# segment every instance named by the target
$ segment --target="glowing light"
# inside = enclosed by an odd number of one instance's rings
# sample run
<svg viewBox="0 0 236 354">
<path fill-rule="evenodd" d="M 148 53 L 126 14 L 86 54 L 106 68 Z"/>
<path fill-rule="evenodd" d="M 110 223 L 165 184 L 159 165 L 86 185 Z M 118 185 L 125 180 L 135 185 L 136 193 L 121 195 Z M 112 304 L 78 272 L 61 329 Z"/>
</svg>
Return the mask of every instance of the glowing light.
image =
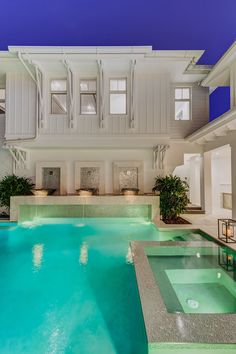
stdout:
<svg viewBox="0 0 236 354">
<path fill-rule="evenodd" d="M 220 279 L 222 275 L 219 271 L 217 274 L 217 278 Z"/>
<path fill-rule="evenodd" d="M 193 309 L 197 309 L 199 306 L 199 302 L 193 299 L 187 299 L 186 302 L 189 307 Z"/>
<path fill-rule="evenodd" d="M 85 227 L 85 224 L 83 223 L 78 223 L 80 224 L 76 224 L 75 227 L 80 227 L 78 228 L 82 227 Z"/>
<path fill-rule="evenodd" d="M 232 225 L 226 224 L 224 223 L 222 226 L 222 234 L 227 237 L 233 237 L 234 235 L 234 229 Z"/>
<path fill-rule="evenodd" d="M 143 224 L 141 225 L 151 225 L 153 223 L 149 221 L 145 221 L 141 223 Z"/>
<path fill-rule="evenodd" d="M 42 244 L 35 244 L 32 249 L 33 259 L 33 264 L 36 270 L 40 269 L 41 267 L 42 262 L 43 258 L 43 253 L 44 245 Z"/>
<path fill-rule="evenodd" d="M 23 227 L 32 228 L 36 226 L 35 222 L 31 221 L 24 221 L 26 222 L 22 222 L 21 225 Z"/>
<path fill-rule="evenodd" d="M 197 258 L 200 258 L 201 256 L 199 252 L 196 253 Z"/>
<path fill-rule="evenodd" d="M 88 244 L 85 242 L 83 242 L 81 247 L 80 252 L 79 263 L 82 265 L 86 265 L 88 262 Z"/>
</svg>

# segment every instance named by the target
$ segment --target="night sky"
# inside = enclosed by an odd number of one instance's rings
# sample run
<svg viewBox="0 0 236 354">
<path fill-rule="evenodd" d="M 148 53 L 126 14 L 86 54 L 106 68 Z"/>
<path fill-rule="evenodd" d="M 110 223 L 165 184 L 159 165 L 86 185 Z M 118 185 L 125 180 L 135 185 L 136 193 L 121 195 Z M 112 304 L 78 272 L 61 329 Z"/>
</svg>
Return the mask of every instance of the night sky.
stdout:
<svg viewBox="0 0 236 354">
<path fill-rule="evenodd" d="M 154 49 L 207 49 L 200 62 L 206 64 L 214 64 L 236 38 L 236 0 L 134 0 L 23 0 L 0 0 L 1 17 L 0 22 L 0 50 L 6 50 L 8 45 L 126 45 L 152 45 Z"/>
</svg>

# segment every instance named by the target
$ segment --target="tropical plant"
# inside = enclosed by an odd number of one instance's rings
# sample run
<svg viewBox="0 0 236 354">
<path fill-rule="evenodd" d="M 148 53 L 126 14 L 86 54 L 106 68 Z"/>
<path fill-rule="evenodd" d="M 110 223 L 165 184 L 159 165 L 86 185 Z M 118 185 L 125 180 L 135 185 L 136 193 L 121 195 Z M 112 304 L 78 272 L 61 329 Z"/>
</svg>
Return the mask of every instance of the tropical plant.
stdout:
<svg viewBox="0 0 236 354">
<path fill-rule="evenodd" d="M 10 197 L 13 196 L 28 195 L 32 194 L 31 191 L 34 186 L 31 179 L 30 178 L 22 177 L 17 176 L 13 174 L 14 175 L 9 175 L 4 177 L 0 182 L 0 204 L 2 207 L 6 207 L 9 211 L 10 205 Z"/>
<path fill-rule="evenodd" d="M 156 177 L 155 183 L 153 191 L 160 191 L 160 211 L 163 221 L 168 223 L 172 223 L 178 219 L 179 215 L 185 211 L 189 200 L 187 194 L 189 187 L 186 181 L 181 180 L 179 176 L 168 175 L 164 177 L 160 176 Z"/>
</svg>

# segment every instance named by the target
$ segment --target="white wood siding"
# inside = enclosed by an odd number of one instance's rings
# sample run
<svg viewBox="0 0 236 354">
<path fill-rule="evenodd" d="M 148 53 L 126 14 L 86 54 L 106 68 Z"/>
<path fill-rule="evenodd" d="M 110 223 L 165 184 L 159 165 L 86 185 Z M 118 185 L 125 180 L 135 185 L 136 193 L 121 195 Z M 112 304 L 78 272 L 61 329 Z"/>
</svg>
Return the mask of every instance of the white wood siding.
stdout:
<svg viewBox="0 0 236 354">
<path fill-rule="evenodd" d="M 105 129 L 99 128 L 99 113 L 96 115 L 80 115 L 79 82 L 81 78 L 98 78 L 98 71 L 95 63 L 93 68 L 86 71 L 74 69 L 73 73 L 74 79 L 73 83 L 74 91 L 74 109 L 73 113 L 75 124 L 74 130 L 69 128 L 69 117 L 66 115 L 52 115 L 50 111 L 50 79 L 59 77 L 56 73 L 48 72 L 44 73 L 43 86 L 43 96 L 45 104 L 45 115 L 44 128 L 39 131 L 41 136 L 61 136 L 65 135 L 78 136 L 131 136 L 147 135 L 168 136 L 174 138 L 183 138 L 208 122 L 208 100 L 209 98 L 208 89 L 193 85 L 192 90 L 192 117 L 191 121 L 174 121 L 174 105 L 173 86 L 175 85 L 171 80 L 169 74 L 152 69 L 144 70 L 143 66 L 135 68 L 135 79 L 134 100 L 135 128 L 130 130 L 130 76 L 129 65 L 126 65 L 125 69 L 115 71 L 108 67 L 104 77 L 104 85 Z M 36 89 L 35 84 L 30 76 L 24 72 L 11 72 L 7 74 L 7 95 L 6 138 L 11 139 L 33 137 L 35 133 L 36 115 Z M 109 77 L 127 77 L 128 99 L 127 101 L 128 109 L 127 115 L 109 115 Z M 100 93 L 97 90 L 97 99 Z M 66 77 L 66 74 L 62 75 L 61 77 Z M 99 112 L 99 101 L 98 108 L 97 112 Z"/>
<path fill-rule="evenodd" d="M 5 134 L 5 114 L 0 114 L 0 147 L 1 145 L 1 144 L 4 138 Z"/>
<path fill-rule="evenodd" d="M 35 133 L 36 117 L 36 88 L 35 84 L 31 78 L 28 73 L 22 72 L 9 72 L 6 76 L 6 138 L 11 139 L 33 137 Z"/>
<path fill-rule="evenodd" d="M 68 126 L 68 117 L 65 115 L 50 115 L 50 105 L 48 105 L 46 121 L 46 128 L 40 133 L 44 135 L 62 135 L 66 134 L 87 135 L 122 135 L 145 134 L 155 134 L 165 135 L 169 133 L 170 111 L 170 81 L 167 74 L 158 74 L 137 72 L 135 78 L 134 102 L 135 118 L 135 128 L 130 130 L 130 77 L 128 72 L 126 73 L 128 90 L 127 105 L 127 115 L 109 115 L 109 74 L 105 75 L 104 95 L 105 107 L 105 129 L 100 129 L 99 124 L 99 119 L 98 115 L 89 116 L 79 114 L 79 77 L 77 76 L 75 87 L 75 108 L 74 113 L 77 121 L 76 127 L 72 132 Z M 45 87 L 50 87 L 47 83 Z"/>
<path fill-rule="evenodd" d="M 209 122 L 209 89 L 199 86 L 194 85 L 192 88 L 192 100 L 191 104 L 192 108 L 192 115 L 190 121 L 175 121 L 174 104 L 174 86 L 172 91 L 171 118 L 171 138 L 183 138 L 192 133 L 201 127 Z"/>
</svg>

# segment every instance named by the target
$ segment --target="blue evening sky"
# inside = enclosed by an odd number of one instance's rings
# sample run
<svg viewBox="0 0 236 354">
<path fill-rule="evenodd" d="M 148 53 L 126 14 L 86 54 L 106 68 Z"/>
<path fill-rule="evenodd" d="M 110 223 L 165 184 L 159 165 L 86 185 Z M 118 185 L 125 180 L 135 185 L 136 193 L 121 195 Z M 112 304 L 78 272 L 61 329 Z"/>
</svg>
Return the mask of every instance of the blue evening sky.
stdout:
<svg viewBox="0 0 236 354">
<path fill-rule="evenodd" d="M 200 62 L 207 64 L 214 64 L 236 38 L 236 0 L 109 0 L 0 0 L 1 17 L 0 24 L 0 49 L 7 49 L 7 45 L 151 45 L 156 49 L 207 49 Z"/>
</svg>

